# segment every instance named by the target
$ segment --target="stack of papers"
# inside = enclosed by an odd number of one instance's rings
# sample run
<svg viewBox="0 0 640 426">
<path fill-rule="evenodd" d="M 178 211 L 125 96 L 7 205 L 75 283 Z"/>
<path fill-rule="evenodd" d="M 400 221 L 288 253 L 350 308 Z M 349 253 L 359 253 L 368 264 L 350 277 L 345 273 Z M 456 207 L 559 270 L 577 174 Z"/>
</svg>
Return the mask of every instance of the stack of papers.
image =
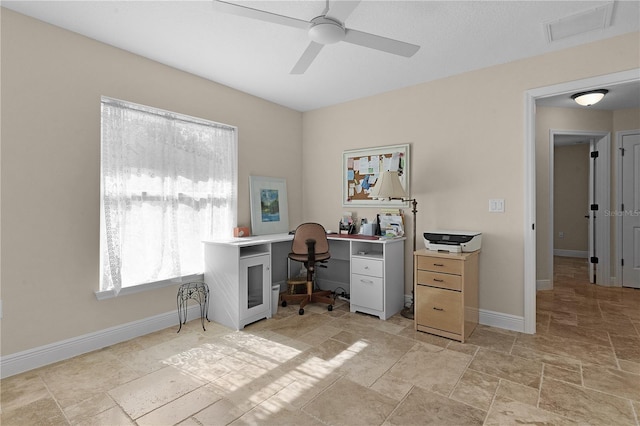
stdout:
<svg viewBox="0 0 640 426">
<path fill-rule="evenodd" d="M 404 236 L 404 222 L 402 212 L 398 209 L 383 209 L 378 215 L 381 236 L 389 238 Z"/>
</svg>

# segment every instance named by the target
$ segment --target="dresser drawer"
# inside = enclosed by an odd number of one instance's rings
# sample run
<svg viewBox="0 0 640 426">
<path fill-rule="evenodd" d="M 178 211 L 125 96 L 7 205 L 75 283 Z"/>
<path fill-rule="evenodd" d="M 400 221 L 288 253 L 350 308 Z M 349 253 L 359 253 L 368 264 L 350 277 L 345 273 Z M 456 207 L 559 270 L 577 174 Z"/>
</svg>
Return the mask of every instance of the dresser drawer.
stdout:
<svg viewBox="0 0 640 426">
<path fill-rule="evenodd" d="M 351 303 L 355 305 L 364 307 L 375 310 L 383 310 L 383 279 L 378 277 L 373 277 L 365 275 L 355 274 L 351 274 Z"/>
<path fill-rule="evenodd" d="M 415 318 L 417 324 L 460 335 L 462 331 L 463 314 L 462 309 L 462 293 L 454 291 L 430 287 L 417 284 L 416 289 L 415 301 L 416 305 L 415 310 L 416 315 Z"/>
<path fill-rule="evenodd" d="M 458 275 L 462 275 L 463 269 L 463 262 L 455 259 L 451 259 L 435 257 L 421 256 L 417 256 L 417 269 L 421 270 L 425 270 L 445 273 Z"/>
<path fill-rule="evenodd" d="M 462 290 L 462 277 L 459 275 L 455 275 L 430 271 L 418 270 L 416 279 L 418 284 L 426 285 L 460 291 Z"/>
<path fill-rule="evenodd" d="M 357 257 L 353 256 L 351 263 L 351 273 L 356 274 L 371 276 L 376 277 L 383 277 L 383 264 L 381 260 L 365 258 Z"/>
</svg>

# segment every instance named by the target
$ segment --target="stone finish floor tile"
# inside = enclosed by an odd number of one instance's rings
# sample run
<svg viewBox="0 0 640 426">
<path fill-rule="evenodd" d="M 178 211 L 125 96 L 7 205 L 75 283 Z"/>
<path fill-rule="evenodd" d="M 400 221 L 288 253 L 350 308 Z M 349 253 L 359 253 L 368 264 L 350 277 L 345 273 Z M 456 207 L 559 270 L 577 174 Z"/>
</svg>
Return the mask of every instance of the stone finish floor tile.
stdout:
<svg viewBox="0 0 640 426">
<path fill-rule="evenodd" d="M 636 421 L 632 406 L 631 401 L 582 387 L 551 379 L 545 379 L 541 387 L 539 408 L 582 422 L 591 424 L 634 425 Z"/>
<path fill-rule="evenodd" d="M 199 319 L 192 319 L 177 335 L 175 326 L 84 355 L 1 380 L 0 385 L 0 422 L 3 426 L 46 425 L 114 425 L 177 424 L 185 426 L 206 425 L 341 425 L 492 425 L 541 424 L 640 425 L 640 292 L 629 289 L 600 287 L 588 283 L 586 262 L 582 259 L 555 258 L 554 289 L 537 292 L 537 335 L 530 335 L 479 325 L 466 344 L 414 330 L 414 322 L 397 315 L 384 322 L 370 315 L 349 312 L 349 304 L 342 302 L 330 313 L 321 305 L 309 305 L 304 316 L 299 316 L 297 304 L 279 308 L 274 318 L 253 323 L 239 332 L 211 322 L 203 332 Z"/>
<path fill-rule="evenodd" d="M 469 363 L 471 356 L 424 343 L 416 343 L 416 345 L 391 368 L 387 374 L 397 378 L 445 396 L 449 395 L 462 375 Z"/>
<path fill-rule="evenodd" d="M 472 425 L 482 425 L 487 412 L 428 391 L 418 387 L 414 387 L 407 397 L 398 407 L 384 424 L 401 426 L 406 425 L 453 425 L 457 426 Z"/>
<path fill-rule="evenodd" d="M 494 425 L 498 426 L 511 425 L 552 425 L 556 426 L 571 425 L 577 425 L 581 423 L 573 420 L 531 405 L 516 401 L 503 397 L 497 397 L 493 404 L 483 425 Z"/>
<path fill-rule="evenodd" d="M 496 393 L 496 398 L 507 398 L 515 401 L 534 406 L 537 406 L 539 394 L 539 389 L 530 387 L 506 380 L 500 378 L 500 383 Z"/>
<path fill-rule="evenodd" d="M 155 372 L 112 389 L 109 394 L 127 413 L 133 420 L 156 409 L 203 385 L 203 382 L 172 367 L 167 367 Z"/>
<path fill-rule="evenodd" d="M 509 353 L 516 339 L 516 335 L 512 334 L 503 333 L 487 327 L 478 326 L 468 340 L 468 343 L 478 346 L 496 351 Z"/>
<path fill-rule="evenodd" d="M 304 407 L 303 411 L 327 424 L 338 425 L 381 425 L 395 407 L 397 402 L 375 391 L 343 378 L 338 380 L 324 392 Z"/>
<path fill-rule="evenodd" d="M 584 386 L 588 388 L 640 402 L 640 375 L 627 372 L 615 369 L 589 365 L 583 367 Z"/>
<path fill-rule="evenodd" d="M 558 367 L 553 365 L 545 364 L 544 367 L 544 377 L 559 380 L 578 385 L 582 385 L 582 375 L 580 371 L 570 370 Z"/>
<path fill-rule="evenodd" d="M 475 371 L 471 369 L 467 369 L 462 377 L 459 381 L 451 395 L 451 398 L 482 410 L 487 411 L 490 406 L 500 382 L 498 378 Z"/>
<path fill-rule="evenodd" d="M 484 349 L 481 348 L 473 359 L 469 368 L 490 375 L 501 378 L 532 387 L 538 387 L 541 379 L 542 371 L 542 363 L 503 353 Z"/>
</svg>

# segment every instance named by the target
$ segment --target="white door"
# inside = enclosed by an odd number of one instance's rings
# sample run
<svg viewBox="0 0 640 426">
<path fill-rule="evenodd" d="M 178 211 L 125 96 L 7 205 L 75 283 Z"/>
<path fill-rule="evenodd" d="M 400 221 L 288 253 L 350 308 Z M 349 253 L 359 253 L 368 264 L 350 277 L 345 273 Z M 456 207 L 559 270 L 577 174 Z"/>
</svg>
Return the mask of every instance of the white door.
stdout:
<svg viewBox="0 0 640 426">
<path fill-rule="evenodd" d="M 623 155 L 622 160 L 622 211 L 618 215 L 622 223 L 622 257 L 623 261 L 622 274 L 622 286 L 640 288 L 640 134 L 631 134 L 622 136 Z"/>
<path fill-rule="evenodd" d="M 241 328 L 246 324 L 266 317 L 271 318 L 270 298 L 271 292 L 270 259 L 270 254 L 260 254 L 260 255 L 245 257 L 240 259 L 240 322 Z"/>
<path fill-rule="evenodd" d="M 610 242 L 610 220 L 605 211 L 610 204 L 610 182 L 609 178 L 610 170 L 609 165 L 610 135 L 607 135 L 591 141 L 589 204 L 589 276 L 590 282 L 605 286 L 610 285 L 610 266 L 609 262 L 610 252 L 609 246 Z"/>
</svg>

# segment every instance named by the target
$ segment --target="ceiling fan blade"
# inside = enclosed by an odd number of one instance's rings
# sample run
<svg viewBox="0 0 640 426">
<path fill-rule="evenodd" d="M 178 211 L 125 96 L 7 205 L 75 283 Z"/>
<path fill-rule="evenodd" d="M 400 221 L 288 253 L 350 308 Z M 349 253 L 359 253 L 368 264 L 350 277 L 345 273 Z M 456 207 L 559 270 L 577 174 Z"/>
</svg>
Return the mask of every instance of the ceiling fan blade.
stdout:
<svg viewBox="0 0 640 426">
<path fill-rule="evenodd" d="M 346 33 L 344 41 L 350 43 L 370 48 L 405 57 L 412 57 L 420 48 L 420 46 L 380 36 L 351 29 L 346 29 Z"/>
<path fill-rule="evenodd" d="M 325 16 L 332 19 L 336 20 L 340 22 L 344 22 L 351 14 L 361 1 L 359 0 L 333 0 L 330 4 L 329 9 Z"/>
<path fill-rule="evenodd" d="M 317 43 L 312 41 L 302 55 L 289 74 L 303 74 L 308 68 L 324 46 L 324 45 Z"/>
<path fill-rule="evenodd" d="M 213 6 L 214 10 L 226 13 L 263 21 L 287 26 L 307 30 L 310 25 L 308 21 L 301 20 L 296 18 L 280 15 L 265 11 L 251 8 L 239 5 L 218 0 L 213 0 Z"/>
</svg>

